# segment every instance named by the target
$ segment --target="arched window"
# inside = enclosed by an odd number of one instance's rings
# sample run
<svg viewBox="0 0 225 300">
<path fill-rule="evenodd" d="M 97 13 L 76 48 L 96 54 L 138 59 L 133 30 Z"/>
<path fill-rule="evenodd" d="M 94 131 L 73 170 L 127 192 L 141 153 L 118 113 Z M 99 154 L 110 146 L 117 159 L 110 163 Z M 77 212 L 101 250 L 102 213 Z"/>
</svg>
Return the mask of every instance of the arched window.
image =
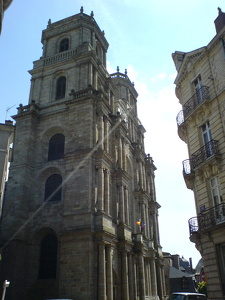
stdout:
<svg viewBox="0 0 225 300">
<path fill-rule="evenodd" d="M 41 243 L 40 252 L 39 276 L 40 279 L 52 279 L 56 278 L 57 264 L 57 237 L 53 234 L 47 234 L 43 239 Z"/>
<path fill-rule="evenodd" d="M 66 77 L 62 76 L 58 78 L 56 86 L 56 100 L 59 99 L 63 98 L 65 97 L 66 85 Z"/>
<path fill-rule="evenodd" d="M 52 174 L 54 175 L 49 176 L 45 184 L 45 194 L 44 201 L 52 202 L 61 200 L 62 192 L 62 179 L 61 175 L 57 174 Z"/>
<path fill-rule="evenodd" d="M 49 142 L 48 156 L 48 160 L 51 160 L 60 159 L 64 157 L 64 153 L 65 137 L 63 134 L 54 134 L 56 135 L 52 136 Z"/>
<path fill-rule="evenodd" d="M 67 38 L 63 38 L 65 39 L 61 40 L 59 48 L 59 52 L 67 51 L 69 48 L 69 39 Z"/>
</svg>

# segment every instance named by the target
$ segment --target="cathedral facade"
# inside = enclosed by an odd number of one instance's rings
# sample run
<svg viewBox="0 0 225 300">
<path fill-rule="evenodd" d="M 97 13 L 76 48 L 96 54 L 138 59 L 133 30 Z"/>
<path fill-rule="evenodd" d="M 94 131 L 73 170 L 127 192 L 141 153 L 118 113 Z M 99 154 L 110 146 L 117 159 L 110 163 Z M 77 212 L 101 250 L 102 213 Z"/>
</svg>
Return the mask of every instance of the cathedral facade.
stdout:
<svg viewBox="0 0 225 300">
<path fill-rule="evenodd" d="M 155 166 L 151 157 L 144 152 L 144 136 L 145 130 L 137 116 L 137 92 L 126 73 L 121 73 L 117 67 L 117 73 L 109 74 L 106 69 L 106 57 L 108 42 L 94 19 L 93 13 L 86 15 L 81 7 L 80 13 L 54 23 L 49 20 L 47 27 L 42 33 L 43 55 L 33 64 L 29 104 L 18 106 L 18 113 L 14 116 L 16 127 L 13 155 L 3 206 L 1 228 L 1 280 L 9 279 L 10 283 L 6 293 L 6 299 L 16 300 L 20 299 L 35 300 L 51 299 L 98 300 L 124 300 L 165 299 L 165 284 L 162 252 L 159 239 L 158 214 L 159 205 L 156 200 L 154 178 Z"/>
</svg>

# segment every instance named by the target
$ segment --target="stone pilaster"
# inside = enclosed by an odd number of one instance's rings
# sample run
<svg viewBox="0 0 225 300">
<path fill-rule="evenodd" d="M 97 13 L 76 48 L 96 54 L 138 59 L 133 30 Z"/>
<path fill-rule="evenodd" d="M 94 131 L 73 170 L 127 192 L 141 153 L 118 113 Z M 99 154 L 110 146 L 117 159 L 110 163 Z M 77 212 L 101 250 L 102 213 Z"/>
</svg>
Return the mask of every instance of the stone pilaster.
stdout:
<svg viewBox="0 0 225 300">
<path fill-rule="evenodd" d="M 107 300 L 113 300 L 113 278 L 112 261 L 112 246 L 110 245 L 106 245 L 106 262 L 107 260 L 106 267 L 106 286 Z"/>
<path fill-rule="evenodd" d="M 145 300 L 145 277 L 144 264 L 144 260 L 143 255 L 144 254 L 140 253 L 138 255 L 138 263 L 139 279 L 139 299 L 141 300 Z"/>
<path fill-rule="evenodd" d="M 157 284 L 156 269 L 155 260 L 154 258 L 150 260 L 151 272 L 151 283 L 152 291 L 152 295 L 155 296 L 157 295 Z"/>
<path fill-rule="evenodd" d="M 98 167 L 98 187 L 97 208 L 100 211 L 104 210 L 103 209 L 103 198 L 104 184 L 103 175 L 103 171 L 102 167 Z"/>
<path fill-rule="evenodd" d="M 105 264 L 106 266 L 105 255 L 105 244 L 99 244 L 98 249 L 99 247 L 99 265 L 98 282 L 98 300 L 105 300 L 107 299 L 106 294 L 106 271 Z"/>
<path fill-rule="evenodd" d="M 126 252 L 125 250 L 121 252 L 122 260 L 122 279 L 121 277 L 122 283 L 122 299 L 124 299 L 129 300 L 129 296 L 128 281 L 128 265 L 127 254 L 127 250 Z"/>
</svg>

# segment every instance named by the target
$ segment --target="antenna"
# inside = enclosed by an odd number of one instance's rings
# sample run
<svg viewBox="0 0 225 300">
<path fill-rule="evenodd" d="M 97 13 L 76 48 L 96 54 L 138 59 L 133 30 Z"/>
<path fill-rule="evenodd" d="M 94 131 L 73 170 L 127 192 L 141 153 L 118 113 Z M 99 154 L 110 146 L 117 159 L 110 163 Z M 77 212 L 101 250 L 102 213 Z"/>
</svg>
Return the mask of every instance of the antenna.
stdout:
<svg viewBox="0 0 225 300">
<path fill-rule="evenodd" d="M 6 111 L 5 120 L 7 119 L 7 115 L 10 109 L 11 109 L 15 106 L 17 105 L 14 105 L 10 107 L 7 107 Z"/>
</svg>

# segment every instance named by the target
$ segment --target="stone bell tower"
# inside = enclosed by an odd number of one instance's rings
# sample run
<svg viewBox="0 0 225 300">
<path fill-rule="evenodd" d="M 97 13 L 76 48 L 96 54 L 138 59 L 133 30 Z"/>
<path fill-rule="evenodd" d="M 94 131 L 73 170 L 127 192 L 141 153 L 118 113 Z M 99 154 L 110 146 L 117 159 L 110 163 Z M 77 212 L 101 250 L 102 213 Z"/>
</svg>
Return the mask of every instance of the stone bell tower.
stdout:
<svg viewBox="0 0 225 300">
<path fill-rule="evenodd" d="M 29 104 L 19 106 L 18 114 L 14 116 L 16 127 L 13 161 L 10 168 L 10 173 L 4 200 L 1 231 L 2 258 L 1 271 L 1 280 L 8 279 L 11 283 L 6 296 L 11 300 L 16 299 L 40 300 L 53 298 L 114 300 L 155 299 L 162 299 L 165 293 L 164 273 L 158 226 L 158 204 L 155 196 L 154 175 L 155 167 L 151 157 L 144 152 L 144 128 L 137 116 L 137 92 L 126 74 L 120 72 L 118 67 L 116 74 L 109 74 L 106 69 L 106 56 L 108 42 L 94 19 L 93 14 L 85 15 L 82 7 L 80 13 L 54 23 L 49 20 L 47 27 L 42 33 L 43 55 L 33 64 Z"/>
</svg>

